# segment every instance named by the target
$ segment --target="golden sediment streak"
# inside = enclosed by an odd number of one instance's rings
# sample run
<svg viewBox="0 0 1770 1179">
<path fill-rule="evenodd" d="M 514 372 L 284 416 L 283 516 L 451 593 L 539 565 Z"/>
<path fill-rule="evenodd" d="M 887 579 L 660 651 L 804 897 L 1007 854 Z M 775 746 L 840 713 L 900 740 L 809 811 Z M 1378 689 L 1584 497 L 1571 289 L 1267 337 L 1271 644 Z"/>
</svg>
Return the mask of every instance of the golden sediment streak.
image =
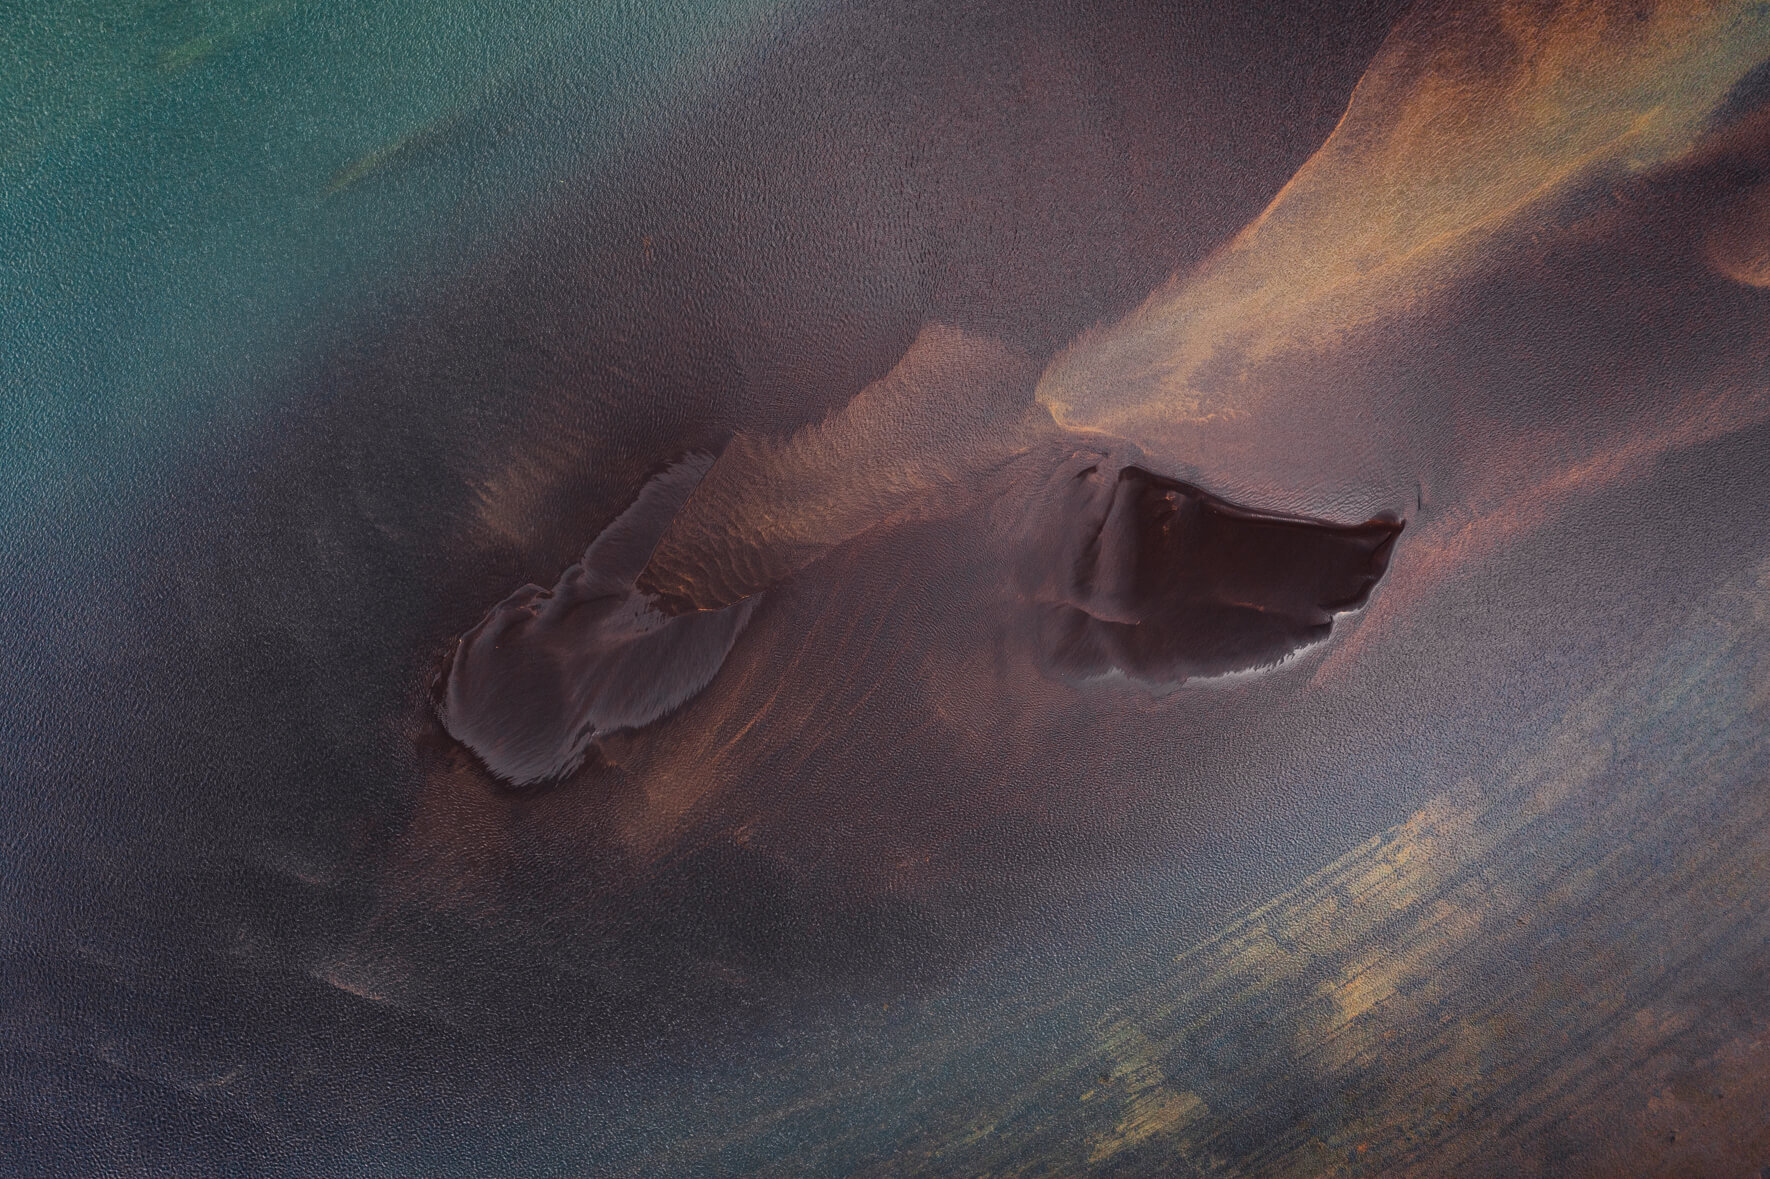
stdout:
<svg viewBox="0 0 1770 1179">
<path fill-rule="evenodd" d="M 784 579 L 828 550 L 895 516 L 935 511 L 942 492 L 959 492 L 1021 451 L 1040 430 L 1050 430 L 1049 414 L 1025 404 L 1032 373 L 1025 360 L 1003 345 L 949 326 L 926 326 L 890 373 L 865 388 L 844 409 L 782 441 L 740 434 L 728 446 L 661 541 L 641 582 L 642 588 L 696 609 L 720 608 Z"/>
<path fill-rule="evenodd" d="M 1177 278 L 1118 325 L 1085 336 L 1054 362 L 1040 382 L 1039 395 L 1062 426 L 1098 429 L 1157 445 L 1178 428 L 1259 413 L 1265 396 L 1256 377 L 1262 361 L 1310 348 L 1412 308 L 1479 266 L 1488 247 L 1527 210 L 1539 210 L 1603 175 L 1643 170 L 1677 159 L 1691 148 L 1733 86 L 1770 54 L 1770 5 L 1743 3 L 1490 0 L 1473 4 L 1424 4 L 1396 28 L 1359 84 L 1337 129 L 1259 217 L 1197 272 Z"/>
</svg>

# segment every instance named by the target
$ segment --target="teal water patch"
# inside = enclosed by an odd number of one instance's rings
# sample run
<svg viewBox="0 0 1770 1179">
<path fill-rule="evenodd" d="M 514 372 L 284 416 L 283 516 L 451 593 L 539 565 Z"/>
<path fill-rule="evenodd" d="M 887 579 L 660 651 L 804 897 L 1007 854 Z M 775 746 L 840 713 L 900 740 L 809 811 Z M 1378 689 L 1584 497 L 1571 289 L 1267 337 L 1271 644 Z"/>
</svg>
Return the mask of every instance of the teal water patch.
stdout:
<svg viewBox="0 0 1770 1179">
<path fill-rule="evenodd" d="M 780 37 L 791 0 L 732 0 L 666 5 L 519 0 L 495 5 L 467 0 L 343 6 L 297 0 L 43 4 L 0 3 L 0 532 L 22 535 L 62 527 L 157 476 L 198 435 L 226 440 L 250 434 L 275 375 L 320 349 L 372 306 L 461 265 L 554 178 L 605 166 L 661 121 L 690 119 L 767 39 Z"/>
</svg>

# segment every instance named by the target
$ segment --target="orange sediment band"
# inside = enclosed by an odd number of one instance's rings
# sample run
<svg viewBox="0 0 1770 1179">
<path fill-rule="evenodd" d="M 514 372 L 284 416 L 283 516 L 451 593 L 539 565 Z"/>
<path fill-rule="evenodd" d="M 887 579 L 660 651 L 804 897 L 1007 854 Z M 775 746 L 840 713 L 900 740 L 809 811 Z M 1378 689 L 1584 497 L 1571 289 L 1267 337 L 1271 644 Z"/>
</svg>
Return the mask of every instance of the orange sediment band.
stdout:
<svg viewBox="0 0 1770 1179">
<path fill-rule="evenodd" d="M 1124 320 L 1079 339 L 1041 378 L 1037 395 L 1064 427 L 1100 429 L 1163 451 L 1196 447 L 1199 431 L 1274 412 L 1267 365 L 1290 354 L 1330 348 L 1349 335 L 1421 310 L 1430 299 L 1466 280 L 1493 258 L 1496 239 L 1605 176 L 1636 173 L 1680 160 L 1697 146 L 1739 80 L 1770 57 L 1770 8 L 1743 0 L 1552 0 L 1548 2 L 1426 0 L 1395 29 L 1362 78 L 1336 130 L 1254 222 L 1199 269 L 1177 278 Z M 1717 265 L 1753 279 L 1762 249 L 1750 209 L 1716 241 Z"/>
</svg>

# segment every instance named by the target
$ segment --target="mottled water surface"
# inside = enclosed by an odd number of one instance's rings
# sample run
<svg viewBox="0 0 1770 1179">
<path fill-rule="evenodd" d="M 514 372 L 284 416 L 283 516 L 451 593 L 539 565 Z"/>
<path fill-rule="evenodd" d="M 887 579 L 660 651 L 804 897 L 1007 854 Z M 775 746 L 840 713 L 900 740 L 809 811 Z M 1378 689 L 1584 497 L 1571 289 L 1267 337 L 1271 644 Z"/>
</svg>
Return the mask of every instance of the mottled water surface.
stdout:
<svg viewBox="0 0 1770 1179">
<path fill-rule="evenodd" d="M 0 538 L 0 815 L 0 1170 L 19 1175 L 1759 1175 L 1770 1156 L 1770 174 L 1770 11 L 1749 3 L 1098 4 L 736 3 L 590 7 L 16 4 L 0 19 Z"/>
</svg>

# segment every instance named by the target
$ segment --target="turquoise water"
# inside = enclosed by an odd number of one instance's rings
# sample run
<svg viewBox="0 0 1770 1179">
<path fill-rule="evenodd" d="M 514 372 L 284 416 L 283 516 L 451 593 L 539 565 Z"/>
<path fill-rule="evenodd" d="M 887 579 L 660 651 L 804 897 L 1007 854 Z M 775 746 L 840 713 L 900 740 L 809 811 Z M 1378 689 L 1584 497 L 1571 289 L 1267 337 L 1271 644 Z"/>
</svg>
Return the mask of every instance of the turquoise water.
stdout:
<svg viewBox="0 0 1770 1179">
<path fill-rule="evenodd" d="M 321 351 L 373 304 L 419 288 L 427 277 L 461 265 L 552 178 L 609 165 L 661 123 L 690 115 L 786 15 L 776 0 L 657 5 L 445 1 L 372 5 L 301 3 L 6 3 L 0 10 L 0 512 L 5 532 L 55 531 L 161 473 L 193 444 L 251 432 L 255 413 L 287 394 L 276 378 Z"/>
</svg>

